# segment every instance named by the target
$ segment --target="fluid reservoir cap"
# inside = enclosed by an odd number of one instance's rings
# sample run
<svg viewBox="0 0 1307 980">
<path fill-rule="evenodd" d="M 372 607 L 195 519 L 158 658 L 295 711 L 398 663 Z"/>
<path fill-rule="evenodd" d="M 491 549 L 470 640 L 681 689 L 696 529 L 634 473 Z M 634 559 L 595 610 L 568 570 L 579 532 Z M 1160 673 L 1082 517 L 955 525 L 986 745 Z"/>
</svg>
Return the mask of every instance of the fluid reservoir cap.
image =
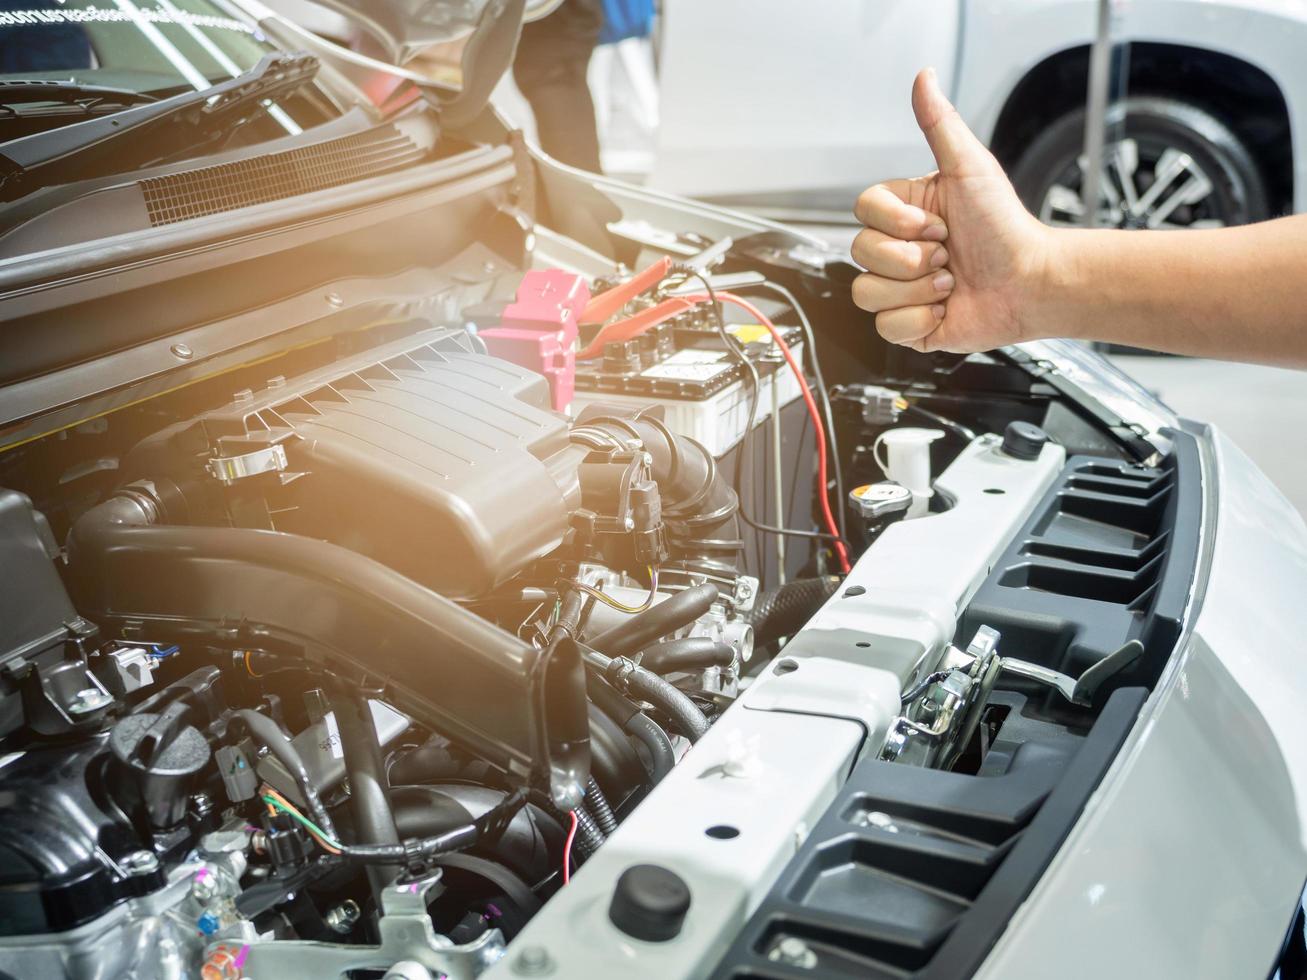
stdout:
<svg viewBox="0 0 1307 980">
<path fill-rule="evenodd" d="M 661 866 L 650 864 L 640 864 L 626 869 L 618 879 L 609 909 L 609 918 L 616 927 L 633 938 L 650 942 L 663 942 L 676 937 L 680 932 L 691 903 L 690 891 L 684 880 L 674 872 Z"/>
<path fill-rule="evenodd" d="M 1024 460 L 1034 460 L 1038 458 L 1044 445 L 1050 440 L 1047 433 L 1037 425 L 1023 421 L 1013 421 L 1006 426 L 1001 447 L 1002 451 L 1013 458 Z"/>
<path fill-rule="evenodd" d="M 138 802 L 144 806 L 151 824 L 157 828 L 171 827 L 183 820 L 188 797 L 196 777 L 210 761 L 210 749 L 204 734 L 184 721 L 188 706 L 178 701 L 160 714 L 146 713 L 128 715 L 117 722 L 110 734 L 109 747 L 121 772 L 114 780 L 113 793 L 124 795 L 123 803 L 127 809 Z"/>
<path fill-rule="evenodd" d="M 879 520 L 889 515 L 905 512 L 912 503 L 913 497 L 909 489 L 894 481 L 882 481 L 877 483 L 856 487 L 849 493 L 850 501 L 864 519 Z"/>
</svg>

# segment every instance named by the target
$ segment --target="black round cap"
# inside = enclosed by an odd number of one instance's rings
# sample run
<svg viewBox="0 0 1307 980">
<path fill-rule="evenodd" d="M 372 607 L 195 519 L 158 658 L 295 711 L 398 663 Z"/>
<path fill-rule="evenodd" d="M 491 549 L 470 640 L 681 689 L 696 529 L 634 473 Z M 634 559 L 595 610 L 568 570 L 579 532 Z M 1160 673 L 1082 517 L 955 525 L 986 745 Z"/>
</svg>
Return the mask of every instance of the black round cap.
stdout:
<svg viewBox="0 0 1307 980">
<path fill-rule="evenodd" d="M 616 927 L 633 938 L 651 942 L 660 942 L 670 940 L 679 934 L 691 902 L 690 889 L 681 877 L 669 869 L 654 864 L 642 864 L 629 867 L 618 879 L 609 909 L 609 918 Z"/>
<path fill-rule="evenodd" d="M 1023 421 L 1013 421 L 1006 426 L 1001 449 L 1008 455 L 1021 460 L 1033 460 L 1038 458 L 1043 447 L 1049 440 L 1047 433 L 1037 425 Z"/>
</svg>

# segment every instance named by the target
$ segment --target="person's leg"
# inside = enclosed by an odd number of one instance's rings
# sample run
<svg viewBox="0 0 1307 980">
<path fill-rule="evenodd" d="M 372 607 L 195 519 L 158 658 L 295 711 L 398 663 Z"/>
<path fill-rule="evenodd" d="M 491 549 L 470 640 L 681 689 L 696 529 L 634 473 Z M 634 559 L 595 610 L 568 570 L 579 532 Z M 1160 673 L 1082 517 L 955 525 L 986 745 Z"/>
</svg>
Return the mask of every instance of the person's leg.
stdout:
<svg viewBox="0 0 1307 980">
<path fill-rule="evenodd" d="M 559 161 L 579 168 L 597 172 L 601 169 L 594 105 L 587 83 L 587 67 L 602 25 L 602 12 L 599 0 L 566 0 L 557 10 L 539 21 L 524 25 L 513 68 L 515 81 L 532 107 L 541 145 L 546 152 Z"/>
</svg>

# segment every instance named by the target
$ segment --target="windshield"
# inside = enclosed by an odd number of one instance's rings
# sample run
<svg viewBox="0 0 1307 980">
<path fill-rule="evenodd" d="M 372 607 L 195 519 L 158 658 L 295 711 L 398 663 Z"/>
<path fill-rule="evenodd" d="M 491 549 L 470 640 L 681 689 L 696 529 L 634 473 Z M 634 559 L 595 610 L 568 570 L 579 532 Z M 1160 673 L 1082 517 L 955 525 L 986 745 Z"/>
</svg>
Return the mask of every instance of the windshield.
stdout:
<svg viewBox="0 0 1307 980">
<path fill-rule="evenodd" d="M 247 72 L 276 47 L 235 8 L 224 3 L 199 0 L 0 0 L 0 82 L 31 81 L 58 81 L 134 92 L 157 98 L 201 90 Z M 273 106 L 269 113 L 282 131 L 294 133 L 309 123 L 304 106 Z M 4 86 L 0 85 L 0 101 L 11 119 L 42 113 L 43 103 L 28 96 L 21 107 L 5 102 Z M 88 112 L 91 107 L 83 102 L 79 107 Z M 0 129 L 0 138 L 13 138 Z"/>
</svg>

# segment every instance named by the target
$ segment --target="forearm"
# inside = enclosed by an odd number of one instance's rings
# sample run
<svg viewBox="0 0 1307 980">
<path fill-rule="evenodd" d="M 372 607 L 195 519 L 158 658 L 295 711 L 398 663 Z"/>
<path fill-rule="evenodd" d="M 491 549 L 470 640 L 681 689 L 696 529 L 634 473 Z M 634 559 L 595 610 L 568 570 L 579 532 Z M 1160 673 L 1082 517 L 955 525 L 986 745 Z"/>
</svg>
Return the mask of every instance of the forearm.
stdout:
<svg viewBox="0 0 1307 980">
<path fill-rule="evenodd" d="M 1307 367 L 1307 305 L 1301 296 L 1307 280 L 1307 215 L 1236 228 L 1178 232 L 1141 233 L 1109 230 L 1049 230 L 1035 287 L 1021 318 L 1024 337 L 1066 336 L 1206 357 Z"/>
</svg>

